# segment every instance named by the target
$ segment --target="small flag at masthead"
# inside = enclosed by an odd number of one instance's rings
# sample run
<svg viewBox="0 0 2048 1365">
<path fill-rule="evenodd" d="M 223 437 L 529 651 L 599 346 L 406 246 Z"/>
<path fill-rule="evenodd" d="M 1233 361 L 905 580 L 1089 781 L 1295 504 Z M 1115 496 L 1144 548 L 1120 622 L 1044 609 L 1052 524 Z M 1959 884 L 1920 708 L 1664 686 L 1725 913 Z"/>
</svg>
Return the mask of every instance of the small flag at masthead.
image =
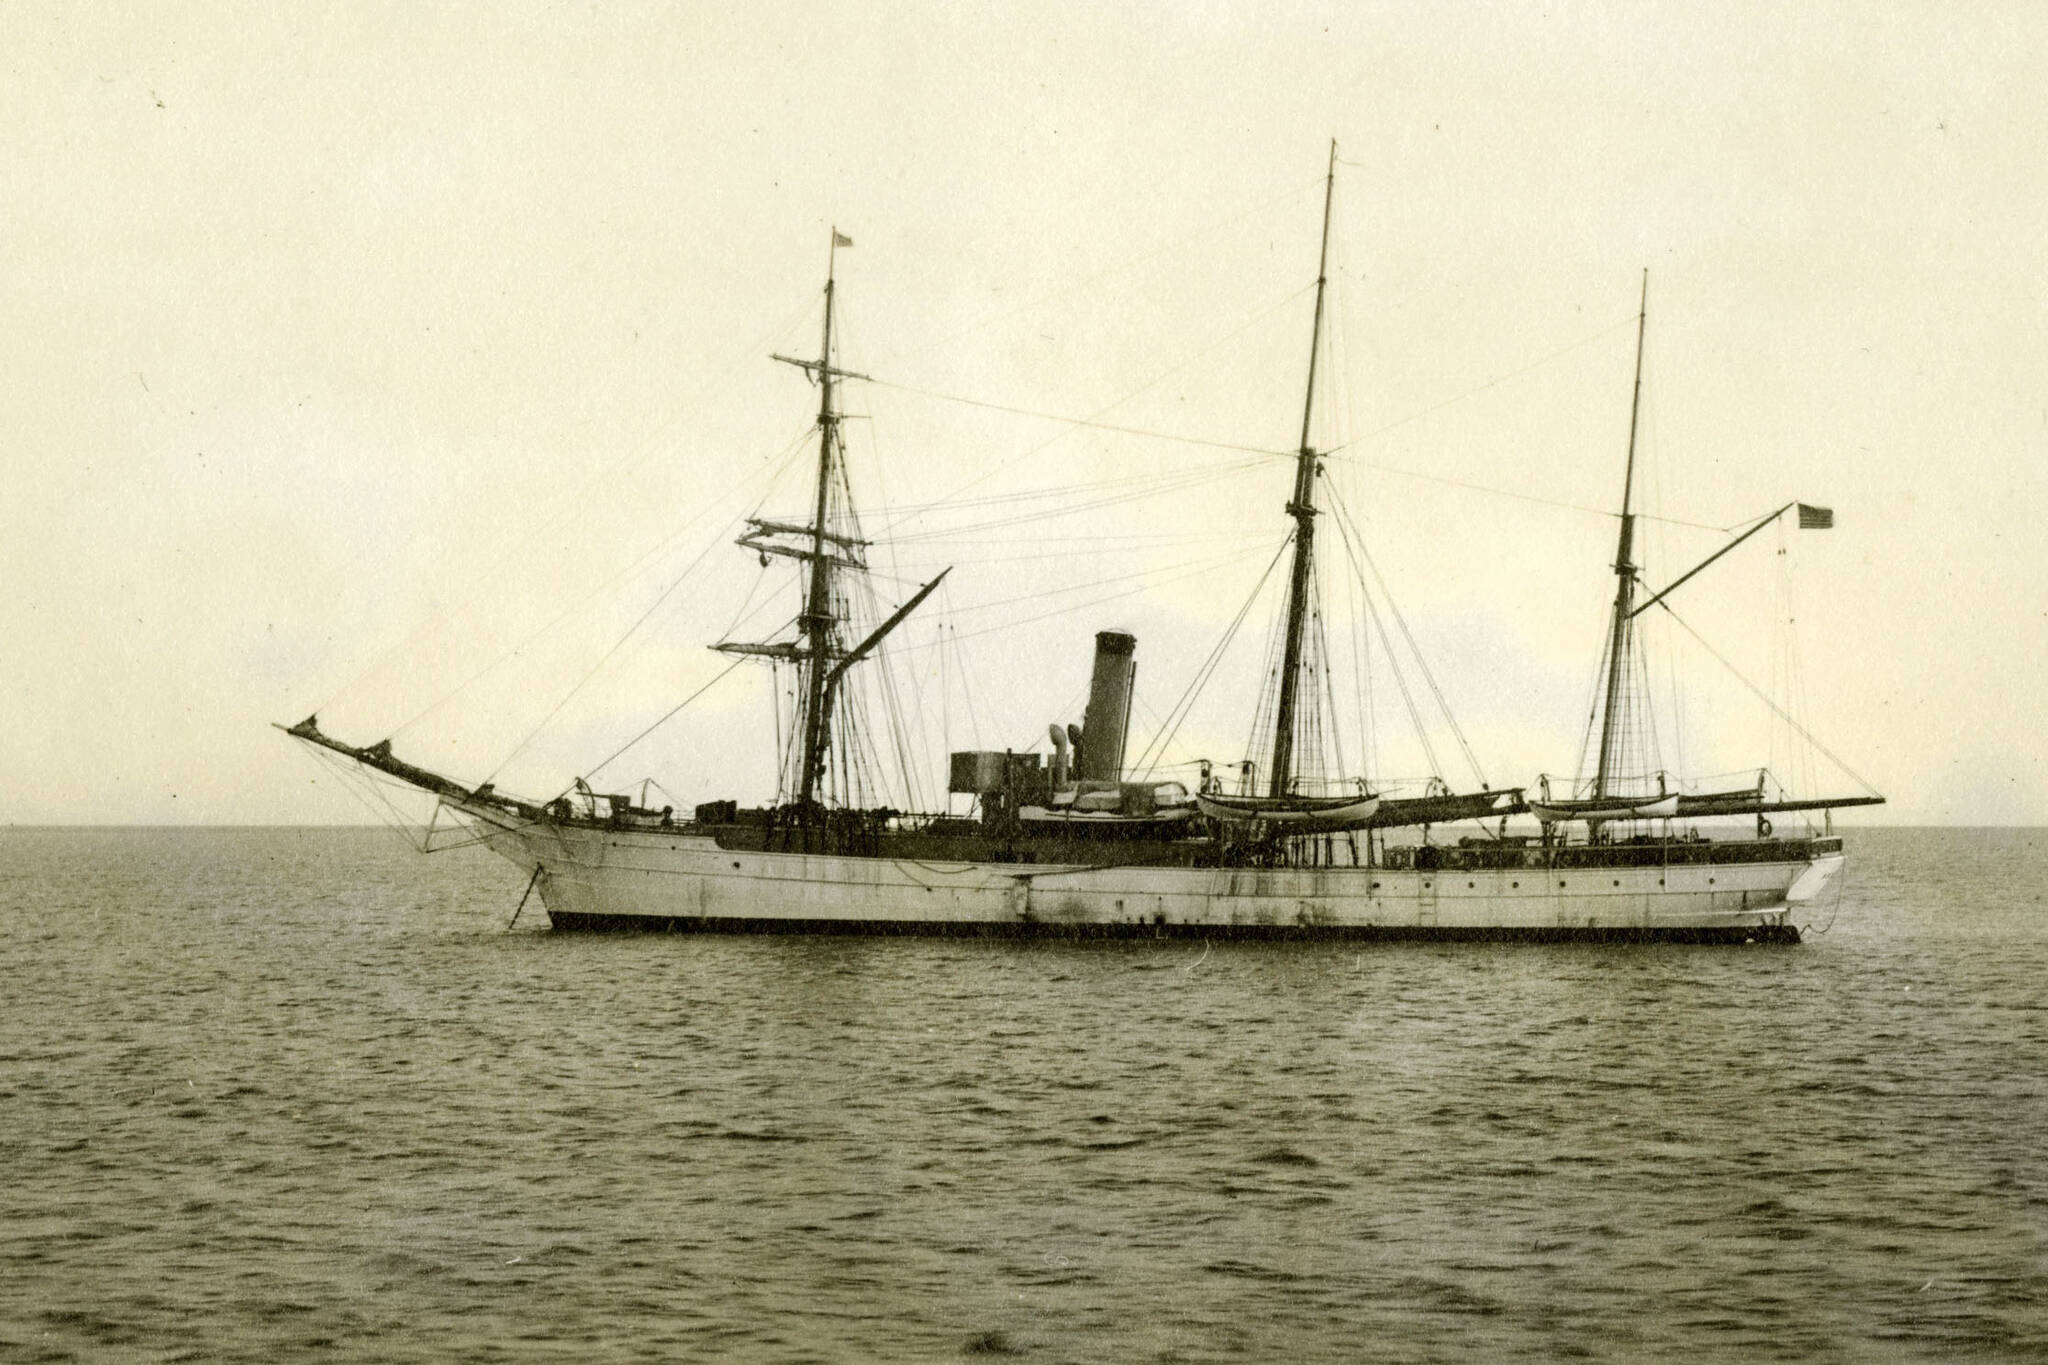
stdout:
<svg viewBox="0 0 2048 1365">
<path fill-rule="evenodd" d="M 1802 503 L 1797 505 L 1798 529 L 1831 529 L 1833 525 L 1833 513 L 1831 508 L 1813 506 Z"/>
</svg>

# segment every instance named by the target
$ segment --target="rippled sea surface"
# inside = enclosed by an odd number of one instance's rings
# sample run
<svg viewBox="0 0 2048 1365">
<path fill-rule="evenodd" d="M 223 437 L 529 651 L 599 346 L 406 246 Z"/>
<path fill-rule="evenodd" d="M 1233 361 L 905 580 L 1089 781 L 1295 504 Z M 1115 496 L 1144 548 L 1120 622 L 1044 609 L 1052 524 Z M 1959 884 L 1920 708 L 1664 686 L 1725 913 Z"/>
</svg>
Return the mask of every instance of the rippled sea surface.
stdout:
<svg viewBox="0 0 2048 1365">
<path fill-rule="evenodd" d="M 551 935 L 533 906 L 506 932 L 523 878 L 476 850 L 420 858 L 384 830 L 0 830 L 0 1359 L 1074 1361 L 2048 1358 L 2048 832 L 1884 829 L 1850 834 L 1851 878 L 1832 930 L 1796 948 L 1112 945 Z"/>
</svg>

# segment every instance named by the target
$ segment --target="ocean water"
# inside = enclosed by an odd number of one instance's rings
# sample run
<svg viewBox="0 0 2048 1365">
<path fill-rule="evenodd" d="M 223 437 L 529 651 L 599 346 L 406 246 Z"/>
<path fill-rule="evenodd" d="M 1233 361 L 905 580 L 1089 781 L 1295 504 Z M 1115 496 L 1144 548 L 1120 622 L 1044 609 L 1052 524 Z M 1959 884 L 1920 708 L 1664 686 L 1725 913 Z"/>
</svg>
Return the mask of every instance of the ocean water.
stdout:
<svg viewBox="0 0 2048 1365">
<path fill-rule="evenodd" d="M 1852 831 L 1850 880 L 1832 927 L 1796 948 L 1051 944 L 551 935 L 534 907 L 507 933 L 522 877 L 476 850 L 420 858 L 384 830 L 8 830 L 0 843 L 0 1359 L 21 1360 L 1407 1361 L 2048 1359 L 2048 831 Z"/>
</svg>

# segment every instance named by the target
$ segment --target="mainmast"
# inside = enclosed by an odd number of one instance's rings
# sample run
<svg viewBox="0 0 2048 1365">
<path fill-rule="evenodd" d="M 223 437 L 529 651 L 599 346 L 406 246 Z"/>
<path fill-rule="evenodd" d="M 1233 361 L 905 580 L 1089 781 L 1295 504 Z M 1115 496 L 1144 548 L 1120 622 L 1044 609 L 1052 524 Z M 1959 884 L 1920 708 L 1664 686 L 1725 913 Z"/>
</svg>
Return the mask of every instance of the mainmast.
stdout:
<svg viewBox="0 0 2048 1365">
<path fill-rule="evenodd" d="M 1608 649 L 1608 670 L 1605 684 L 1600 745 L 1592 795 L 1596 798 L 1608 796 L 1613 764 L 1620 757 L 1615 751 L 1617 710 L 1622 698 L 1624 667 L 1629 656 L 1633 593 L 1637 565 L 1632 564 L 1633 515 L 1631 511 L 1633 468 L 1640 404 L 1641 375 L 1646 323 L 1647 269 L 1643 273 L 1630 428 L 1617 553 L 1614 566 L 1618 582 Z"/>
<path fill-rule="evenodd" d="M 1293 495 L 1285 510 L 1296 521 L 1283 654 L 1279 686 L 1269 794 L 1276 799 L 1288 795 L 1293 775 L 1293 742 L 1298 688 L 1313 560 L 1314 488 L 1318 470 L 1317 454 L 1309 442 L 1327 277 L 1327 258 L 1337 143 L 1331 142 L 1316 292 L 1316 299 L 1302 429 Z"/>
</svg>

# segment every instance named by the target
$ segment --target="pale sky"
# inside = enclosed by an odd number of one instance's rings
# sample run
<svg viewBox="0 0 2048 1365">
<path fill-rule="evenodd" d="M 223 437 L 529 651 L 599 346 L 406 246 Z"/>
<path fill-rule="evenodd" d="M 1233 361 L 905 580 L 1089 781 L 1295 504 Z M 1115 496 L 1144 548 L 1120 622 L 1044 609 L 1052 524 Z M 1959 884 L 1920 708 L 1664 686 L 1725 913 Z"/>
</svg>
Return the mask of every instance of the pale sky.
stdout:
<svg viewBox="0 0 2048 1365">
<path fill-rule="evenodd" d="M 1642 440 L 1648 511 L 1723 528 L 1796 498 L 1835 509 L 1836 530 L 1784 537 L 1796 627 L 1782 635 L 1777 534 L 1767 531 L 1673 601 L 1687 621 L 1891 801 L 1864 823 L 2048 824 L 2048 268 L 2048 10 L 2032 4 L 1129 5 L 489 5 L 0 6 L 0 296 L 0 633 L 0 822 L 311 823 L 368 819 L 363 805 L 270 724 L 319 710 L 328 731 L 504 788 L 551 796 L 725 666 L 704 648 L 779 587 L 728 541 L 737 514 L 798 514 L 812 390 L 767 352 L 812 352 L 829 227 L 844 231 L 845 364 L 890 382 L 850 392 L 855 475 L 870 525 L 908 529 L 886 600 L 956 564 L 932 614 L 902 635 L 933 748 L 1028 745 L 1077 711 L 1094 630 L 1127 626 L 1141 639 L 1136 749 L 1181 693 L 1284 533 L 1286 462 L 939 402 L 930 393 L 1282 451 L 1297 442 L 1324 156 L 1340 143 L 1325 444 L 1348 442 L 1330 469 L 1494 786 L 1572 770 L 1607 599 L 1641 270 L 1651 271 Z M 772 789 L 774 725 L 759 674 L 739 674 L 692 705 L 598 784 L 654 777 L 682 803 Z M 1750 770 L 1775 756 L 1751 694 L 1682 646 L 1684 762 L 1702 772 Z M 1235 757 L 1265 627 L 1259 618 L 1182 735 L 1179 756 Z M 1726 538 L 1669 524 L 1650 537 L 1648 577 L 1660 584 Z M 1025 494 L 1080 485 L 1155 493 L 1063 521 Z M 1406 774 L 1420 761 L 1389 724 L 1380 763 Z M 519 744 L 594 664 L 600 670 L 523 749 Z M 903 509 L 960 494 L 936 522 Z M 1857 789 L 1823 763 L 1815 786 Z"/>
</svg>

